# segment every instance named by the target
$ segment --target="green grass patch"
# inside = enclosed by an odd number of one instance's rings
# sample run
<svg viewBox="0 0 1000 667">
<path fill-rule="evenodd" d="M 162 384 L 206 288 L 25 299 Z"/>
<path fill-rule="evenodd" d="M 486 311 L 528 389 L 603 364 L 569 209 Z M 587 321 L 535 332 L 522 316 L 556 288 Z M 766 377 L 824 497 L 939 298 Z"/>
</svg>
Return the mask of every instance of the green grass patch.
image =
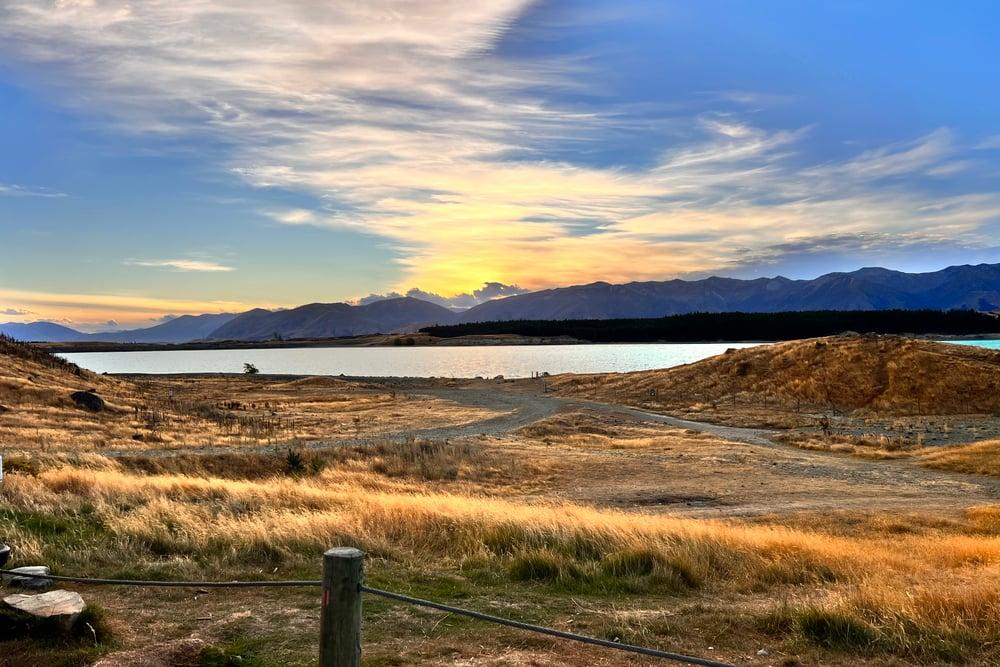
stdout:
<svg viewBox="0 0 1000 667">
<path fill-rule="evenodd" d="M 965 664 L 983 645 L 984 638 L 971 636 L 967 633 L 945 631 L 923 626 L 908 619 L 894 619 L 878 625 L 849 611 L 825 609 L 813 606 L 797 608 L 783 606 L 757 619 L 757 629 L 771 635 L 803 640 L 818 647 L 838 652 L 861 655 L 888 654 L 927 664 Z"/>
</svg>

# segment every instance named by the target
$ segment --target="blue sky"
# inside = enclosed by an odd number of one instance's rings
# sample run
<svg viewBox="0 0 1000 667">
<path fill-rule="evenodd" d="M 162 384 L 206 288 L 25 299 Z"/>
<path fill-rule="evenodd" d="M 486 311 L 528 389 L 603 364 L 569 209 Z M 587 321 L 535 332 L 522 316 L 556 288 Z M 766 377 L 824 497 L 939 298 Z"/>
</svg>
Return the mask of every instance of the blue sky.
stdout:
<svg viewBox="0 0 1000 667">
<path fill-rule="evenodd" d="M 349 299 L 416 288 L 450 297 L 495 282 L 530 289 L 603 280 L 618 282 L 709 275 L 807 277 L 874 264 L 907 270 L 934 270 L 953 263 L 1000 262 L 1000 8 L 994 3 L 705 1 L 667 2 L 394 1 L 241 3 L 236 1 L 10 0 L 0 4 L 0 320 L 60 319 L 85 329 L 145 325 L 163 316 Z"/>
</svg>

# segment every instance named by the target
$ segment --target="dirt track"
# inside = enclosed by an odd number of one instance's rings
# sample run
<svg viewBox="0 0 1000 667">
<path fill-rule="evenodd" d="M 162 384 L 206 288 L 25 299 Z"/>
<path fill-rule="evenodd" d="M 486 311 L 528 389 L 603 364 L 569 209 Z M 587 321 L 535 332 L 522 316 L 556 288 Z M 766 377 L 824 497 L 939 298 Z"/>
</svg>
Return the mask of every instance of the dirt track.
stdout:
<svg viewBox="0 0 1000 667">
<path fill-rule="evenodd" d="M 369 437 L 295 443 L 296 448 L 317 449 L 368 444 L 375 441 L 403 442 L 411 438 L 439 440 L 481 437 L 515 442 L 514 431 L 560 412 L 584 411 L 611 419 L 657 424 L 712 436 L 706 441 L 694 441 L 686 452 L 655 450 L 575 450 L 569 447 L 545 454 L 575 473 L 567 474 L 563 496 L 579 502 L 708 516 L 748 516 L 778 512 L 850 510 L 957 511 L 976 504 L 995 503 L 1000 499 L 1000 479 L 930 470 L 905 460 L 876 461 L 839 454 L 803 450 L 773 441 L 774 431 L 726 426 L 691 421 L 628 407 L 559 397 L 516 388 L 408 386 L 393 388 L 503 413 L 485 420 L 427 429 L 406 429 Z M 241 452 L 271 453 L 285 450 L 289 444 L 272 445 L 157 448 L 103 451 L 109 457 L 150 457 Z"/>
<path fill-rule="evenodd" d="M 502 436 L 552 415 L 559 411 L 585 408 L 611 414 L 620 414 L 680 428 L 700 431 L 731 441 L 765 445 L 774 445 L 770 438 L 773 433 L 769 431 L 732 427 L 689 421 L 627 407 L 574 399 L 566 399 L 544 394 L 476 388 L 425 388 L 409 388 L 408 393 L 430 396 L 466 406 L 484 408 L 503 413 L 485 420 L 425 429 L 406 429 L 379 435 L 378 441 L 400 442 L 412 439 L 446 440 L 477 436 Z M 185 446 L 101 451 L 103 455 L 115 458 L 140 455 L 153 457 L 183 454 L 214 454 L 234 452 L 234 445 L 193 447 Z M 295 444 L 299 448 L 314 449 L 365 444 L 373 441 L 372 437 L 312 441 Z M 285 445 L 238 446 L 238 451 L 256 453 L 287 449 Z"/>
</svg>

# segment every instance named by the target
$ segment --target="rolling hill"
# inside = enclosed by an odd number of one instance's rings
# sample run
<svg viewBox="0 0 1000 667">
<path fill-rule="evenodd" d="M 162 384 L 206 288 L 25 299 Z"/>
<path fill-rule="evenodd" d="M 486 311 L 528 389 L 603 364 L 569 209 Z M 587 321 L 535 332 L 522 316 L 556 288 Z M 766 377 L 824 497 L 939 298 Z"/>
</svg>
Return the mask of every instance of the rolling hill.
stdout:
<svg viewBox="0 0 1000 667">
<path fill-rule="evenodd" d="M 652 401 L 672 411 L 704 410 L 706 406 L 768 405 L 769 410 L 864 412 L 890 415 L 1000 413 L 1000 352 L 974 347 L 911 339 L 899 336 L 856 335 L 792 341 L 735 350 L 690 364 L 665 369 L 621 374 L 554 376 L 549 382 L 550 389 L 562 394 L 612 401 L 616 397 L 641 404 Z"/>
</svg>

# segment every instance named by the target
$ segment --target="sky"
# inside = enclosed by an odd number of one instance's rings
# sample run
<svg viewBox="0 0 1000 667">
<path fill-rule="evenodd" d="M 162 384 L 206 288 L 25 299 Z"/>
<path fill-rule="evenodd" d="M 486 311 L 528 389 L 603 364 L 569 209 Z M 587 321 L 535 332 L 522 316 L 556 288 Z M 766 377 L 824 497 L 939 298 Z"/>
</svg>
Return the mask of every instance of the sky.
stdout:
<svg viewBox="0 0 1000 667">
<path fill-rule="evenodd" d="M 993 2 L 690 0 L 419 0 L 0 0 L 0 321 L 56 320 L 83 330 L 146 326 L 176 315 L 374 298 L 405 293 L 463 306 L 521 291 L 598 281 L 620 282 L 714 275 L 810 277 L 869 265 L 923 272 L 963 263 L 1000 262 L 1000 4 Z"/>
</svg>

